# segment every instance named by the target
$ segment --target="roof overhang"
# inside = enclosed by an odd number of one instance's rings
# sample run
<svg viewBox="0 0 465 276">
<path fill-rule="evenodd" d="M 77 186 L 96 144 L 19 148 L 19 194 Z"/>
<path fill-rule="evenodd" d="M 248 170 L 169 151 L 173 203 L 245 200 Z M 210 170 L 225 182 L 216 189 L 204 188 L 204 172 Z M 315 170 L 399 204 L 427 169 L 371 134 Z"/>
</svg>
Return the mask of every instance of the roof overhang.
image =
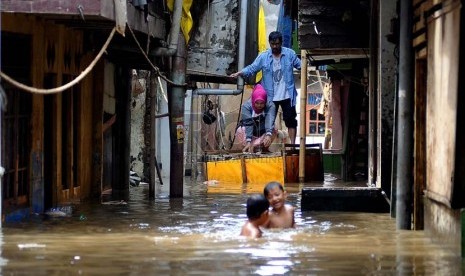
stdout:
<svg viewBox="0 0 465 276">
<path fill-rule="evenodd" d="M 369 49 L 365 48 L 345 48 L 341 49 L 316 49 L 304 50 L 312 63 L 316 65 L 325 64 L 338 63 L 342 61 L 346 61 L 345 62 L 356 59 L 368 59 L 370 54 Z"/>
</svg>

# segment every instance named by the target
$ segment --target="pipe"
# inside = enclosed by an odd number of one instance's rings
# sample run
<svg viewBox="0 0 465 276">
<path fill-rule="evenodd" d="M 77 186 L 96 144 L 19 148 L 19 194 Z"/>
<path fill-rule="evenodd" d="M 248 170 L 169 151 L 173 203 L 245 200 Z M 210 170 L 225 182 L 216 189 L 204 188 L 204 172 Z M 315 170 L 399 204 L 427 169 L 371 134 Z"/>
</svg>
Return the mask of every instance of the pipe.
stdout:
<svg viewBox="0 0 465 276">
<path fill-rule="evenodd" d="M 170 198 L 179 198 L 183 197 L 184 160 L 184 107 L 185 89 L 182 85 L 173 86 L 168 96 L 168 99 L 170 131 L 170 183 Z M 187 50 L 185 41 L 183 36 L 180 37 L 176 55 L 173 58 L 172 72 L 171 75 L 172 79 L 175 84 L 182 84 L 185 83 L 185 79 Z"/>
<path fill-rule="evenodd" d="M 3 158 L 2 153 L 2 127 L 2 121 L 3 107 L 5 103 L 4 102 L 4 96 L 6 101 L 6 94 L 4 94 L 4 91 L 2 86 L 0 84 L 0 195 L 3 195 L 2 188 L 3 186 L 2 182 L 3 176 L 5 170 L 2 166 L 2 162 Z M 0 215 L 2 214 L 3 196 L 0 196 Z M 2 221 L 0 218 L 0 230 L 2 227 Z M 0 37 L 1 37 L 1 30 L 0 32 Z M 0 38 L 0 42 L 1 42 L 1 38 Z"/>
<path fill-rule="evenodd" d="M 173 23 L 170 30 L 169 44 L 168 47 L 158 47 L 151 51 L 151 54 L 155 56 L 172 56 L 176 53 L 177 49 L 180 31 L 181 20 L 182 10 L 182 6 L 183 0 L 175 0 L 173 10 L 173 17 L 172 21 Z"/>
<path fill-rule="evenodd" d="M 4 168 L 2 166 L 2 162 L 3 158 L 2 153 L 2 124 L 2 115 L 4 102 L 3 101 L 3 97 L 4 93 L 3 88 L 1 85 L 1 78 L 0 81 L 0 216 L 2 216 L 3 208 L 2 210 L 3 202 L 3 193 L 2 188 L 3 186 L 2 181 L 4 172 Z M 1 47 L 2 37 L 1 32 L 2 34 L 1 21 L 1 14 L 0 17 L 0 53 L 1 53 Z M 2 64 L 2 59 L 1 54 L 0 55 L 0 69 Z M 2 219 L 0 219 L 0 230 L 2 227 Z M 6 99 L 6 93 L 5 95 L 5 101 Z M 1 8 L 1 4 L 0 2 L 0 6 Z"/>
<path fill-rule="evenodd" d="M 377 142 L 378 132 L 378 78 L 378 65 L 379 61 L 378 50 L 379 46 L 378 37 L 378 21 L 379 1 L 383 0 L 372 0 L 371 3 L 370 28 L 370 38 L 369 43 L 370 47 L 369 70 L 369 104 L 368 108 L 369 110 L 368 114 L 369 118 L 368 123 L 369 132 L 368 139 L 368 186 L 376 186 L 378 162 L 377 150 L 378 146 Z"/>
<path fill-rule="evenodd" d="M 396 221 L 397 229 L 411 230 L 411 224 L 412 183 L 413 151 L 413 82 L 414 78 L 413 69 L 412 27 L 412 1 L 400 1 L 400 31 L 399 54 L 399 80 L 398 103 L 397 148 L 397 165 L 396 169 L 397 173 L 396 178 L 397 189 L 396 204 Z"/>
<path fill-rule="evenodd" d="M 243 92 L 243 86 L 242 84 L 242 89 L 235 89 L 237 90 L 229 89 L 197 89 L 193 91 L 193 95 L 237 95 Z"/>
<path fill-rule="evenodd" d="M 307 72 L 308 74 L 307 67 L 307 54 L 306 50 L 301 50 L 301 76 L 300 99 L 300 139 L 299 162 L 299 182 L 302 183 L 305 181 L 305 167 L 306 145 L 306 114 L 307 92 Z"/>
<path fill-rule="evenodd" d="M 247 12 L 247 0 L 241 0 L 240 9 L 240 24 L 239 39 L 238 62 L 238 70 L 240 70 L 244 67 L 245 63 L 245 46 L 246 42 Z M 227 89 L 197 89 L 193 91 L 193 95 L 237 95 L 242 93 L 244 89 L 244 79 L 241 77 L 237 77 L 237 90 Z"/>
</svg>

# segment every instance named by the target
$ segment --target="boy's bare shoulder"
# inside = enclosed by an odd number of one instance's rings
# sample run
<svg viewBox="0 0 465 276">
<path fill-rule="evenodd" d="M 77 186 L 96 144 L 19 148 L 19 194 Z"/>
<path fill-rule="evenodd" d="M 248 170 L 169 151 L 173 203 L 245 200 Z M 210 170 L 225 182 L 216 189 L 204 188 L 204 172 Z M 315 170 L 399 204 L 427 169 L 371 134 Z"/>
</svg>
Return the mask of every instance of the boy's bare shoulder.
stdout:
<svg viewBox="0 0 465 276">
<path fill-rule="evenodd" d="M 284 206 L 286 211 L 290 212 L 294 212 L 295 211 L 295 207 L 289 204 L 285 204 Z"/>
<path fill-rule="evenodd" d="M 256 228 L 254 225 L 249 222 L 247 222 L 242 228 L 240 235 L 243 236 L 254 238 L 261 237 L 261 233 L 260 229 Z"/>
</svg>

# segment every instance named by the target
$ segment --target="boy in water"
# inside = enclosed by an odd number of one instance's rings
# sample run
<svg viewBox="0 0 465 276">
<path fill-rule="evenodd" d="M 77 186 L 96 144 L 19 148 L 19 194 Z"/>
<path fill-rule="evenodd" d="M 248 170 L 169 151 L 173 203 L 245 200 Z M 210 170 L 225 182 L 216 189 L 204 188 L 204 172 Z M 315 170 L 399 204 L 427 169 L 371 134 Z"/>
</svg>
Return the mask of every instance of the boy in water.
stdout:
<svg viewBox="0 0 465 276">
<path fill-rule="evenodd" d="M 269 203 L 267 199 L 262 195 L 253 195 L 248 198 L 247 203 L 247 209 L 246 213 L 247 213 L 248 220 L 242 228 L 240 235 L 255 238 L 262 237 L 262 232 L 259 227 L 267 223 L 268 219 L 268 215 Z"/>
<path fill-rule="evenodd" d="M 295 208 L 291 205 L 284 203 L 287 197 L 287 193 L 279 182 L 269 182 L 264 189 L 264 194 L 267 199 L 271 205 L 272 209 L 270 213 L 268 223 L 264 226 L 267 228 L 294 228 L 295 226 L 294 214 Z"/>
</svg>

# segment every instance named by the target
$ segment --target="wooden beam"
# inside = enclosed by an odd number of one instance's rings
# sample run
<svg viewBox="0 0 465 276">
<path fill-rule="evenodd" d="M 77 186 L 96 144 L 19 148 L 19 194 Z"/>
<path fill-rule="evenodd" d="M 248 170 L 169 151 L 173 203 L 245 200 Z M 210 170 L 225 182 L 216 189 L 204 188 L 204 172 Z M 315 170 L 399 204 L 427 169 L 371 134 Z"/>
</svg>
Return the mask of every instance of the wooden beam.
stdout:
<svg viewBox="0 0 465 276">
<path fill-rule="evenodd" d="M 94 68 L 94 74 L 92 75 L 97 81 L 92 82 L 93 89 L 92 90 L 92 129 L 92 174 L 90 192 L 90 196 L 93 198 L 99 198 L 102 192 L 103 178 L 103 113 L 104 113 L 103 109 L 104 81 L 100 81 L 104 79 L 104 61 L 99 61 Z"/>
</svg>

